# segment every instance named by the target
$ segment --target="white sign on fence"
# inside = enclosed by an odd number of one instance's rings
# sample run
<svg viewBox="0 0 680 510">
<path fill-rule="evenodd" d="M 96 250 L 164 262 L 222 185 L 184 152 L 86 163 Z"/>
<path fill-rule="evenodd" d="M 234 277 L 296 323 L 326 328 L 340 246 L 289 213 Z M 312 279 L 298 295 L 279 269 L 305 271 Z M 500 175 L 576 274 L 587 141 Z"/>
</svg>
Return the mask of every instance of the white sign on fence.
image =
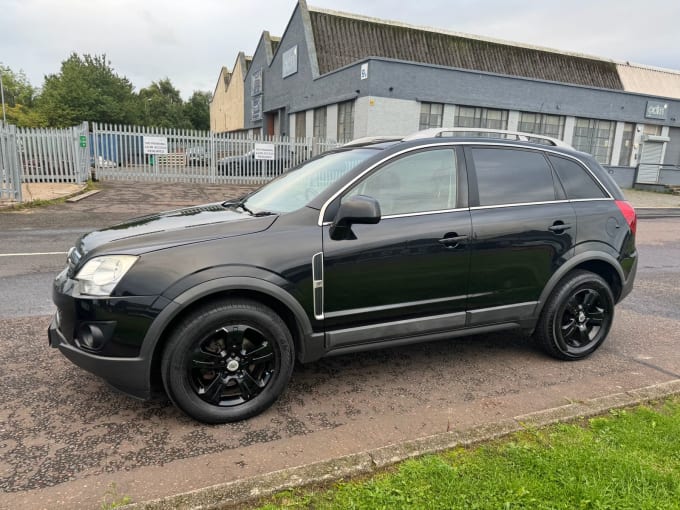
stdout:
<svg viewBox="0 0 680 510">
<path fill-rule="evenodd" d="M 147 136 L 143 136 L 143 148 L 144 154 L 168 154 L 168 142 L 167 137 Z"/>
<path fill-rule="evenodd" d="M 274 144 L 267 144 L 255 143 L 255 160 L 275 160 L 275 153 Z"/>
</svg>

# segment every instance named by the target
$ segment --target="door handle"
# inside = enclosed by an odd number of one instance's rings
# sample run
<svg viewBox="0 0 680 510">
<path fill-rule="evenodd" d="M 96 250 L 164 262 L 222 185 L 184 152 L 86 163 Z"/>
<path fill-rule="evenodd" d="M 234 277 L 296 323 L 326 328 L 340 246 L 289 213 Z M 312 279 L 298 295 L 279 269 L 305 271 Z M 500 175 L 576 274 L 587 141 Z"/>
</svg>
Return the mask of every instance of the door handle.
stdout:
<svg viewBox="0 0 680 510">
<path fill-rule="evenodd" d="M 443 238 L 438 240 L 438 242 L 448 248 L 453 248 L 459 245 L 464 240 L 468 239 L 468 235 L 457 235 L 457 233 L 452 233 L 450 234 L 446 234 Z"/>
<path fill-rule="evenodd" d="M 552 226 L 548 227 L 548 230 L 559 234 L 566 230 L 571 228 L 571 224 L 566 224 L 560 220 L 554 222 Z"/>
</svg>

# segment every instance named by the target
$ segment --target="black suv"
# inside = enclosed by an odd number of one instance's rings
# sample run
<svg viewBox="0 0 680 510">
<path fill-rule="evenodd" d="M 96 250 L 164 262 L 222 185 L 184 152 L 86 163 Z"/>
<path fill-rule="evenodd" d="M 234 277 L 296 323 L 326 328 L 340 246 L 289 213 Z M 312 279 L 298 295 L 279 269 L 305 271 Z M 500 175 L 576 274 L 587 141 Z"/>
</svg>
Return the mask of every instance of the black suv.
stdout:
<svg viewBox="0 0 680 510">
<path fill-rule="evenodd" d="M 101 376 L 119 390 L 147 399 L 161 382 L 171 400 L 191 417 L 211 424 L 239 420 L 258 414 L 270 406 L 286 387 L 296 359 L 306 363 L 330 355 L 513 328 L 525 330 L 551 355 L 568 361 L 588 357 L 605 339 L 612 325 L 615 304 L 631 292 L 636 270 L 636 214 L 608 173 L 589 155 L 554 144 L 534 143 L 527 136 L 448 136 L 439 130 L 396 140 L 363 141 L 330 151 L 297 167 L 240 200 L 205 205 L 148 216 L 83 236 L 69 253 L 67 266 L 55 279 L 53 297 L 58 309 L 49 329 L 50 343 L 77 365 Z"/>
</svg>

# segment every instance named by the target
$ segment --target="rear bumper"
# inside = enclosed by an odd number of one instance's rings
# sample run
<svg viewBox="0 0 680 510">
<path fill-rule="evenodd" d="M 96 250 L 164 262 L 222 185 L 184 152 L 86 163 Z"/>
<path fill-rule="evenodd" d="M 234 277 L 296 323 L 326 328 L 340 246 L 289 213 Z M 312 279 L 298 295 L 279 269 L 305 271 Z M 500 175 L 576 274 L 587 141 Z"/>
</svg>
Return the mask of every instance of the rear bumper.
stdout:
<svg viewBox="0 0 680 510">
<path fill-rule="evenodd" d="M 627 278 L 623 284 L 622 290 L 618 300 L 619 302 L 623 300 L 632 290 L 634 285 L 634 281 L 636 277 L 636 275 L 638 264 L 638 258 L 637 253 L 633 259 L 632 267 L 628 273 Z"/>
</svg>

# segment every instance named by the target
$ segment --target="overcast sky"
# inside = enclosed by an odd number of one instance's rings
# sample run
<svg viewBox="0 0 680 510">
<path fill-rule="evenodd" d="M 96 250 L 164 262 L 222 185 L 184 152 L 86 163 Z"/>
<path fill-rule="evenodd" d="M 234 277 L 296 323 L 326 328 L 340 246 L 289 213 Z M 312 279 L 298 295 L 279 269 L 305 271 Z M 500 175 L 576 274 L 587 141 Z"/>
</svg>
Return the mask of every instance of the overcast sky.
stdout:
<svg viewBox="0 0 680 510">
<path fill-rule="evenodd" d="M 72 52 L 107 55 L 117 73 L 128 77 L 138 90 L 168 76 L 186 99 L 195 90 L 213 91 L 221 66 L 232 67 L 238 52 L 254 53 L 262 30 L 269 30 L 272 35 L 282 35 L 296 4 L 294 0 L 1 0 L 2 26 L 0 33 L 0 62 L 16 71 L 23 69 L 34 86 L 41 86 L 44 75 L 58 72 L 62 61 Z M 676 0 L 511 0 L 421 0 L 417 1 L 373 0 L 309 0 L 308 5 L 454 31 L 526 43 L 609 58 L 680 70 L 680 2 Z"/>
</svg>

